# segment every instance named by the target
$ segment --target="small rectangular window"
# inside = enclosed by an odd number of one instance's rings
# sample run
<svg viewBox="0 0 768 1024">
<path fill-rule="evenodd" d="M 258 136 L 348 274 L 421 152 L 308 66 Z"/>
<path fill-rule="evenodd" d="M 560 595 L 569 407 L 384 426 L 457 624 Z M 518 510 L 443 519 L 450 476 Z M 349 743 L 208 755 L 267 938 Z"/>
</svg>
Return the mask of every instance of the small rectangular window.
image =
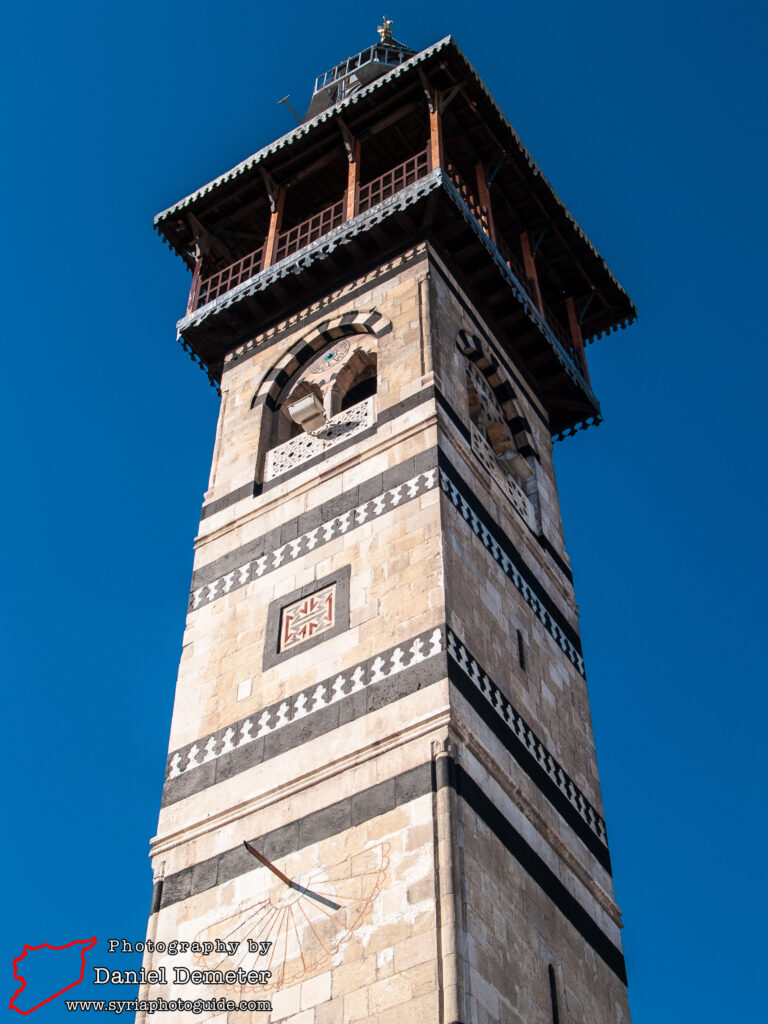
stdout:
<svg viewBox="0 0 768 1024">
<path fill-rule="evenodd" d="M 548 967 L 552 1013 L 552 1018 L 553 1024 L 560 1024 L 559 1006 L 558 1002 L 557 985 L 557 981 L 554 966 L 550 963 Z"/>
<path fill-rule="evenodd" d="M 522 633 L 518 628 L 517 633 L 517 638 L 518 658 L 520 667 L 524 670 L 526 669 L 525 645 Z"/>
</svg>

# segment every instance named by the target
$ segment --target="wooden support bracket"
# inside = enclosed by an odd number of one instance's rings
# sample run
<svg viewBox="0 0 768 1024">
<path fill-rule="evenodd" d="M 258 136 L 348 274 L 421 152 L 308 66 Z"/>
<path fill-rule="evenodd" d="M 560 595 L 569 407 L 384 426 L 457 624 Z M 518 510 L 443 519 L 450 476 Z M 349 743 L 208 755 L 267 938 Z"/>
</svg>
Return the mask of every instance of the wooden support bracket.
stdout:
<svg viewBox="0 0 768 1024">
<path fill-rule="evenodd" d="M 587 384 L 591 386 L 591 383 L 587 363 L 584 343 L 578 316 L 577 317 L 574 300 L 572 296 L 568 296 L 565 302 L 573 345 L 574 350 L 578 355 Z"/>
<path fill-rule="evenodd" d="M 492 185 L 495 178 L 508 158 L 510 157 L 505 151 L 500 157 L 490 174 L 488 176 L 488 188 Z"/>
<path fill-rule="evenodd" d="M 593 285 L 590 293 L 578 315 L 578 320 L 579 324 L 582 324 L 587 313 L 597 293 L 595 286 Z"/>
<path fill-rule="evenodd" d="M 188 212 L 187 217 L 196 245 L 198 253 L 202 256 L 207 253 L 215 255 L 230 262 L 234 262 L 234 256 L 230 248 L 219 238 L 211 234 L 199 221 L 194 214 Z"/>
<path fill-rule="evenodd" d="M 460 83 L 439 95 L 439 111 L 442 115 L 451 102 L 460 91 L 462 91 L 464 83 Z"/>
<path fill-rule="evenodd" d="M 545 227 L 540 234 L 533 247 L 532 252 L 533 257 L 535 257 L 540 246 L 542 242 L 546 236 L 550 228 L 550 222 Z"/>
<path fill-rule="evenodd" d="M 486 211 L 488 234 L 492 242 L 496 245 L 496 234 L 490 194 L 487 175 L 483 164 L 480 160 L 475 166 L 479 203 Z"/>
<path fill-rule="evenodd" d="M 271 215 L 274 215 L 277 209 L 280 194 L 283 190 L 277 184 L 269 173 L 262 166 L 261 173 L 269 199 Z"/>
<path fill-rule="evenodd" d="M 353 162 L 355 158 L 355 148 L 358 144 L 356 139 L 346 124 L 341 118 L 337 118 L 337 123 L 343 138 L 344 146 L 347 154 L 348 162 Z"/>
<path fill-rule="evenodd" d="M 193 276 L 187 307 L 187 314 L 193 312 L 197 307 L 199 298 L 202 272 L 202 254 L 199 245 L 195 244 L 196 254 Z"/>
<path fill-rule="evenodd" d="M 436 91 L 429 82 L 423 69 L 419 68 L 418 71 L 420 81 L 426 97 L 430 114 L 436 113 L 438 104 L 438 95 Z"/>
<path fill-rule="evenodd" d="M 527 232 L 523 232 L 520 236 L 521 247 L 523 258 L 523 265 L 526 276 L 532 283 L 535 292 L 534 297 L 539 311 L 543 316 L 543 304 L 534 257 Z"/>
</svg>

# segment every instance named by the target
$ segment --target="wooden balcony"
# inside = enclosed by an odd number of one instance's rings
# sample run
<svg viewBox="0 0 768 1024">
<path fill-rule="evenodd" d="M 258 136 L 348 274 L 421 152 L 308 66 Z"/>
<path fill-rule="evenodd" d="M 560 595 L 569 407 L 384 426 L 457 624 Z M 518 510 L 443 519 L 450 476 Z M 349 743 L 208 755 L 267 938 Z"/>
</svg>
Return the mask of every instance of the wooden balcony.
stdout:
<svg viewBox="0 0 768 1024">
<path fill-rule="evenodd" d="M 187 312 L 198 309 L 261 272 L 268 266 L 284 259 L 308 246 L 345 222 L 345 211 L 354 210 L 355 215 L 364 213 L 427 175 L 430 169 L 430 151 L 428 147 L 365 184 L 357 187 L 354 205 L 347 194 L 331 205 L 289 229 L 276 232 L 271 259 L 267 241 L 252 252 L 224 269 L 200 281 L 196 272 Z M 540 314 L 583 376 L 588 376 L 582 352 L 569 331 L 561 323 L 553 311 L 541 298 L 536 281 L 529 276 L 507 242 L 493 230 L 490 212 L 478 199 L 451 162 L 446 160 L 445 170 L 467 208 L 493 244 L 528 296 L 532 305 Z"/>
<path fill-rule="evenodd" d="M 201 279 L 196 271 L 187 309 L 188 313 L 198 309 L 257 274 L 268 266 L 287 257 L 309 245 L 343 223 L 348 206 L 346 195 L 334 204 L 291 228 L 277 233 L 273 256 L 270 261 L 266 241 L 254 251 L 217 273 Z M 410 185 L 427 174 L 429 169 L 428 149 L 424 149 L 358 189 L 354 206 L 355 214 L 364 212 Z"/>
<path fill-rule="evenodd" d="M 222 270 L 204 279 L 199 279 L 196 273 L 188 307 L 188 312 L 201 307 L 258 273 L 262 266 L 264 247 L 263 243 L 258 249 Z"/>
<path fill-rule="evenodd" d="M 356 205 L 356 213 L 364 212 L 398 192 L 428 174 L 429 165 L 428 150 L 424 150 L 370 182 L 360 187 Z"/>
<path fill-rule="evenodd" d="M 569 331 L 562 324 L 549 305 L 542 299 L 535 281 L 527 274 L 523 266 L 504 239 L 491 230 L 489 211 L 480 204 L 455 167 L 448 160 L 446 170 L 462 199 L 482 228 L 486 235 L 490 238 L 505 262 L 527 293 L 533 306 L 537 309 L 555 336 L 568 354 L 572 358 L 580 373 L 588 380 L 588 372 L 583 354 L 574 343 L 574 339 Z"/>
<path fill-rule="evenodd" d="M 466 184 L 456 168 L 450 161 L 446 161 L 446 170 L 449 177 L 456 188 L 465 204 L 488 236 L 491 237 L 490 225 L 488 213 L 487 209 L 480 204 Z"/>
<path fill-rule="evenodd" d="M 342 223 L 344 219 L 344 198 L 336 203 L 292 228 L 278 234 L 274 261 L 277 262 L 298 251 L 324 235 Z"/>
</svg>

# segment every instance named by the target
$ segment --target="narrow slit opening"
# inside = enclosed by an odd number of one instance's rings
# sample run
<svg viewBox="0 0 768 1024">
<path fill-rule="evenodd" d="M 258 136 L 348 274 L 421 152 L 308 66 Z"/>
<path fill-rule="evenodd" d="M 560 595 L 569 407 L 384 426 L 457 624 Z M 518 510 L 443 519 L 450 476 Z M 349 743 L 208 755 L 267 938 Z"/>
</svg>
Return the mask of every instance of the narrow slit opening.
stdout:
<svg viewBox="0 0 768 1024">
<path fill-rule="evenodd" d="M 518 628 L 517 633 L 517 639 L 518 659 L 520 667 L 524 670 L 526 670 L 525 646 L 522 633 Z"/>
</svg>

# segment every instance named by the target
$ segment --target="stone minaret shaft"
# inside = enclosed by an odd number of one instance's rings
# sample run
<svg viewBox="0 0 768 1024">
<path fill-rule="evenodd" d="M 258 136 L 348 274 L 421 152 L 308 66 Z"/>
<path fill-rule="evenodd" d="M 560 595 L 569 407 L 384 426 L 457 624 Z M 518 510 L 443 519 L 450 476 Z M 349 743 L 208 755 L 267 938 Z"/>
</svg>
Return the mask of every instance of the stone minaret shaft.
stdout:
<svg viewBox="0 0 768 1024">
<path fill-rule="evenodd" d="M 157 218 L 156 228 L 193 270 L 192 289 L 178 339 L 221 391 L 221 408 L 209 485 L 202 511 L 158 830 L 152 844 L 155 886 L 141 998 L 206 1001 L 202 1015 L 180 1006 L 174 1019 L 345 1024 L 350 1021 L 560 1024 L 629 1022 L 626 979 L 602 807 L 571 571 L 565 548 L 552 457 L 552 440 L 601 421 L 585 360 L 584 342 L 632 321 L 633 305 L 549 186 L 452 38 L 416 53 L 395 41 L 385 21 L 381 41 L 318 78 L 305 123 Z"/>
</svg>

